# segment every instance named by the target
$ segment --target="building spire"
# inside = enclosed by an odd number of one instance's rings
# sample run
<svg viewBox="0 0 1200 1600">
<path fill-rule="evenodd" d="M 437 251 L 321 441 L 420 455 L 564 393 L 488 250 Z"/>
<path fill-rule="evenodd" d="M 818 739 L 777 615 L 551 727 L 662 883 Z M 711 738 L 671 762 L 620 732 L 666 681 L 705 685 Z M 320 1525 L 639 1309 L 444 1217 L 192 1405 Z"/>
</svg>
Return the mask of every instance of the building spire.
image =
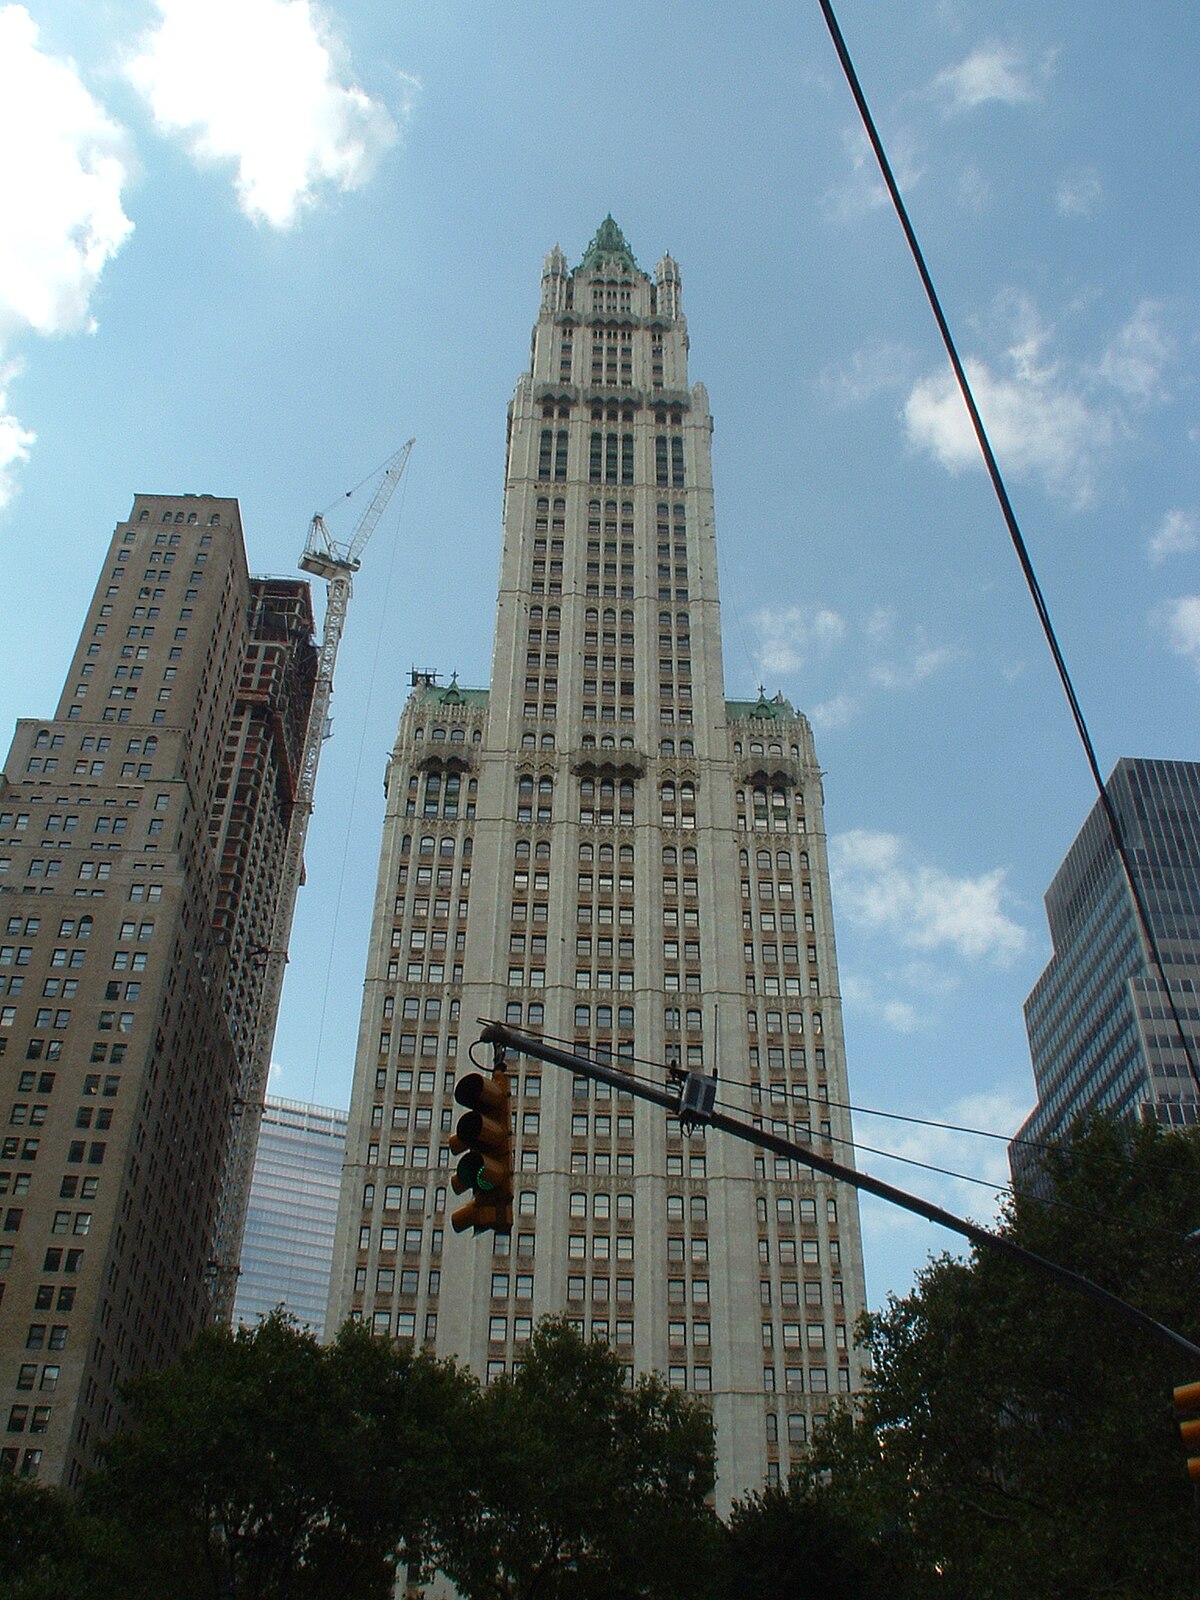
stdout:
<svg viewBox="0 0 1200 1600">
<path fill-rule="evenodd" d="M 621 230 L 609 212 L 601 224 L 584 254 L 582 265 L 583 269 L 594 270 L 608 268 L 633 271 L 638 270 L 636 260 Z"/>
</svg>

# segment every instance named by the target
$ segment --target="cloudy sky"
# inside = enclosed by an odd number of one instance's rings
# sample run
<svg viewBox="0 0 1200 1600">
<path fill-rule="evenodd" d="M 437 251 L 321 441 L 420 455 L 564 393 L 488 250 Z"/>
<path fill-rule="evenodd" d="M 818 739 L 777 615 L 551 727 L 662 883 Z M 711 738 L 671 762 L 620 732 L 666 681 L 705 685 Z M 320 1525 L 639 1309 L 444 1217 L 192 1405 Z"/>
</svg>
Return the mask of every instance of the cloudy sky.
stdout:
<svg viewBox="0 0 1200 1600">
<path fill-rule="evenodd" d="M 1092 801 L 1086 771 L 942 354 L 815 4 L 611 0 L 608 4 L 265 0 L 0 0 L 0 546 L 3 550 L 0 728 L 52 709 L 108 536 L 138 490 L 238 496 L 255 571 L 293 571 L 310 517 L 416 434 L 408 478 L 366 557 L 341 661 L 276 1052 L 275 1089 L 294 1098 L 347 1103 L 381 810 L 381 768 L 413 664 L 486 684 L 495 593 L 506 401 L 526 359 L 543 252 L 558 240 L 574 262 L 610 209 L 644 265 L 668 248 L 682 264 L 694 373 L 711 392 L 729 694 L 781 689 L 812 717 L 824 764 L 853 1099 L 859 1106 L 1010 1132 L 1033 1098 L 1020 1005 L 1049 953 L 1039 897 Z M 1200 502 L 1196 260 L 1200 16 L 1193 1 L 935 0 L 843 0 L 839 14 L 975 387 L 1107 770 L 1120 754 L 1194 758 L 1200 647 Z M 1003 1144 L 861 1115 L 860 1142 L 995 1182 L 1004 1176 Z M 869 1289 L 876 1303 L 949 1241 L 917 1218 L 864 1206 Z M 864 1154 L 862 1165 L 983 1219 L 991 1192 Z"/>
</svg>

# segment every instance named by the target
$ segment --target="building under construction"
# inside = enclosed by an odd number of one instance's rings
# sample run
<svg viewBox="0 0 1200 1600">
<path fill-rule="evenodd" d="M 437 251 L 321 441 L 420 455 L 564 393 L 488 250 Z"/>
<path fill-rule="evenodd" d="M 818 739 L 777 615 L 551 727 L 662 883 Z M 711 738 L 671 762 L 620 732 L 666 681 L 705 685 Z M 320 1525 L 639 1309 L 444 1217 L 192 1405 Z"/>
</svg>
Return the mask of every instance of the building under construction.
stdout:
<svg viewBox="0 0 1200 1600">
<path fill-rule="evenodd" d="M 263 973 L 275 961 L 299 874 L 297 809 L 309 800 L 302 778 L 320 666 L 307 581 L 249 577 L 237 501 L 206 496 L 137 496 L 129 519 L 116 528 L 54 717 L 20 721 L 0 783 L 0 1402 L 2 1468 L 72 1486 L 121 1418 L 121 1388 L 144 1369 L 171 1361 L 229 1299 L 253 1137 L 279 993 Z"/>
</svg>

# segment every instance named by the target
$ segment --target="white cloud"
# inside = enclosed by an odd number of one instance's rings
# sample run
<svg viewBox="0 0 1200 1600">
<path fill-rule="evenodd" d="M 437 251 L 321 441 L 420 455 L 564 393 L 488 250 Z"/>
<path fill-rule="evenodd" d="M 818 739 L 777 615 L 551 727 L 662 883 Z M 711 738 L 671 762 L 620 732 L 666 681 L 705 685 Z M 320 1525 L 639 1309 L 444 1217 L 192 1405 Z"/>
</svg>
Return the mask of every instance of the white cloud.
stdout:
<svg viewBox="0 0 1200 1600">
<path fill-rule="evenodd" d="M 903 1159 L 905 1165 L 895 1168 L 882 1156 L 863 1154 L 858 1165 L 957 1213 L 993 1220 L 997 1214 L 996 1202 L 989 1200 L 987 1190 L 1002 1191 L 1011 1183 L 1006 1141 L 1019 1127 L 1030 1109 L 1005 1093 L 990 1092 L 968 1095 L 948 1104 L 911 1109 L 912 1115 L 952 1126 L 931 1127 L 856 1114 L 854 1120 L 856 1140 Z M 931 1174 L 911 1166 L 910 1162 L 920 1162 L 982 1181 L 985 1187 L 942 1174 Z M 1004 1138 L 983 1138 L 959 1128 L 978 1129 Z"/>
<path fill-rule="evenodd" d="M 916 1032 L 920 1025 L 920 1017 L 916 1007 L 906 1001 L 892 1000 L 885 1003 L 883 1010 L 884 1017 L 889 1026 L 899 1033 L 908 1034 Z"/>
<path fill-rule="evenodd" d="M 1115 448 L 1134 433 L 1137 412 L 1168 398 L 1162 376 L 1175 351 L 1156 303 L 1144 300 L 1108 342 L 1098 362 L 1071 364 L 1051 356 L 1052 330 L 1045 327 L 1027 296 L 999 296 L 992 317 L 1006 346 L 1000 367 L 970 356 L 963 361 L 967 376 L 1002 471 L 1015 477 L 1039 479 L 1049 491 L 1081 508 L 1094 501 L 1098 477 Z M 948 368 L 941 368 L 915 382 L 902 409 L 909 442 L 927 451 L 953 474 L 983 463 L 957 383 Z"/>
<path fill-rule="evenodd" d="M 1153 564 L 1159 564 L 1171 555 L 1187 553 L 1197 548 L 1200 543 L 1200 516 L 1195 511 L 1176 508 L 1166 512 L 1157 528 L 1148 542 L 1148 553 Z"/>
<path fill-rule="evenodd" d="M 899 998 L 892 990 L 890 974 L 885 978 L 882 984 L 842 973 L 841 988 L 843 1002 L 856 1012 L 881 1019 L 891 1031 L 906 1035 L 919 1031 L 924 1017 L 912 1001 Z"/>
<path fill-rule="evenodd" d="M 817 386 L 822 395 L 833 403 L 842 406 L 860 403 L 882 393 L 902 389 L 910 379 L 913 366 L 912 352 L 902 345 L 878 340 L 867 344 L 854 351 L 846 364 L 840 367 L 830 366 L 822 370 Z"/>
<path fill-rule="evenodd" d="M 896 835 L 866 830 L 853 830 L 831 838 L 830 857 L 839 912 L 858 926 L 892 935 L 909 948 L 927 951 L 946 948 L 971 961 L 988 957 L 1004 964 L 1025 949 L 1027 933 L 1003 911 L 1005 869 L 998 868 L 974 877 L 954 877 L 943 869 L 909 858 L 905 841 Z"/>
<path fill-rule="evenodd" d="M 1162 382 L 1163 371 L 1172 354 L 1172 345 L 1159 320 L 1159 308 L 1153 301 L 1140 302 L 1129 320 L 1108 345 L 1101 360 L 1098 371 L 1101 379 L 1139 407 L 1167 398 Z"/>
<path fill-rule="evenodd" d="M 930 646 L 922 627 L 903 630 L 892 607 L 878 607 L 854 628 L 855 635 L 861 632 L 863 643 L 855 651 L 852 681 L 845 688 L 813 706 L 809 715 L 814 727 L 827 729 L 845 726 L 860 712 L 870 690 L 899 691 L 916 687 L 958 656 L 956 649 Z M 758 664 L 765 677 L 796 673 L 816 658 L 829 658 L 850 636 L 849 624 L 841 614 L 826 608 L 787 607 L 761 610 L 754 619 L 760 638 Z"/>
<path fill-rule="evenodd" d="M 12 362 L 0 368 L 0 507 L 8 504 L 15 494 L 15 469 L 28 461 L 31 448 L 36 441 L 36 435 L 22 425 L 18 418 L 7 410 L 7 383 L 21 371 L 20 363 Z"/>
<path fill-rule="evenodd" d="M 1061 215 L 1069 217 L 1086 218 L 1093 216 L 1103 202 L 1103 189 L 1098 173 L 1092 168 L 1088 167 L 1064 174 L 1060 180 L 1056 192 L 1056 208 Z"/>
<path fill-rule="evenodd" d="M 829 730 L 843 727 L 852 721 L 861 708 L 861 697 L 847 692 L 842 692 L 816 705 L 809 711 L 809 719 L 814 728 L 820 730 Z"/>
<path fill-rule="evenodd" d="M 762 639 L 759 655 L 760 667 L 764 673 L 781 675 L 797 671 L 813 654 L 825 654 L 845 637 L 846 625 L 840 614 L 828 608 L 813 610 L 794 606 L 780 609 L 765 608 L 753 619 Z"/>
<path fill-rule="evenodd" d="M 1036 99 L 1041 83 L 1049 74 L 1053 59 L 1049 57 L 1033 75 L 1018 52 L 997 42 L 990 42 L 979 46 L 956 65 L 946 69 L 934 79 L 933 92 L 945 101 L 947 114 L 964 112 L 991 101 L 1014 105 Z"/>
<path fill-rule="evenodd" d="M 844 131 L 843 142 L 851 167 L 850 175 L 844 183 L 830 188 L 825 194 L 823 202 L 826 213 L 840 222 L 853 220 L 889 204 L 889 197 L 867 136 L 860 127 L 855 126 Z M 901 128 L 887 145 L 888 156 L 894 176 L 902 194 L 909 194 L 922 177 L 914 136 Z"/>
<path fill-rule="evenodd" d="M 970 165 L 960 173 L 957 188 L 958 200 L 963 207 L 977 214 L 983 212 L 991 197 L 991 185 L 977 167 Z"/>
<path fill-rule="evenodd" d="M 2 361 L 4 349 L 14 337 L 27 332 L 48 336 L 92 330 L 90 303 L 104 267 L 118 252 L 134 226 L 123 211 L 122 192 L 130 180 L 131 156 L 126 135 L 89 93 L 72 63 L 39 49 L 37 27 L 23 5 L 0 7 L 0 148 L 6 153 L 0 171 L 0 307 L 0 409 L 6 406 L 6 389 L 21 370 L 19 363 Z M 0 506 L 14 493 L 13 469 L 27 459 L 35 436 L 4 408 L 0 421 Z"/>
<path fill-rule="evenodd" d="M 872 682 L 881 688 L 892 690 L 914 687 L 956 658 L 956 651 L 946 647 L 937 648 L 921 645 L 907 660 L 880 662 L 871 667 L 869 676 Z"/>
<path fill-rule="evenodd" d="M 1041 478 L 1049 488 L 1083 507 L 1093 498 L 1097 454 L 1112 442 L 1113 422 L 1055 374 L 999 376 L 979 359 L 964 360 L 967 378 L 1002 471 Z M 981 464 L 980 450 L 956 381 L 949 369 L 940 369 L 917 382 L 904 402 L 903 415 L 910 442 L 930 452 L 952 474 Z"/>
<path fill-rule="evenodd" d="M 1169 600 L 1158 612 L 1158 621 L 1165 632 L 1168 646 L 1175 654 L 1190 661 L 1200 674 L 1200 595 L 1186 595 Z"/>
<path fill-rule="evenodd" d="M 346 192 L 364 185 L 399 131 L 388 108 L 349 80 L 349 64 L 341 42 L 313 0 L 155 0 L 162 20 L 144 36 L 127 70 L 129 78 L 148 103 L 160 132 L 182 136 L 196 165 L 235 164 L 238 201 L 246 216 L 285 229 L 329 187 Z M 406 80 L 408 93 L 399 113 L 407 116 L 416 80 Z"/>
</svg>

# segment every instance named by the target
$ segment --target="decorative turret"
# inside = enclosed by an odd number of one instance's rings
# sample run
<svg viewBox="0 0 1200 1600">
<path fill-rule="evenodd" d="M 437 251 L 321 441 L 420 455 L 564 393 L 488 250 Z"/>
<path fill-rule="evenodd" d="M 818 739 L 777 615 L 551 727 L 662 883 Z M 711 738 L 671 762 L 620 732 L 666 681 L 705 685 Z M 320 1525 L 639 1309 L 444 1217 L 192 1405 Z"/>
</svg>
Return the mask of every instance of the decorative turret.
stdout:
<svg viewBox="0 0 1200 1600">
<path fill-rule="evenodd" d="M 681 308 L 681 278 L 678 264 L 668 252 L 659 261 L 656 266 L 655 278 L 658 292 L 657 297 L 658 311 L 663 315 L 673 317 L 679 316 Z"/>
<path fill-rule="evenodd" d="M 542 276 L 542 310 L 552 312 L 563 309 L 566 303 L 566 285 L 569 274 L 568 261 L 557 243 L 545 257 Z"/>
</svg>

